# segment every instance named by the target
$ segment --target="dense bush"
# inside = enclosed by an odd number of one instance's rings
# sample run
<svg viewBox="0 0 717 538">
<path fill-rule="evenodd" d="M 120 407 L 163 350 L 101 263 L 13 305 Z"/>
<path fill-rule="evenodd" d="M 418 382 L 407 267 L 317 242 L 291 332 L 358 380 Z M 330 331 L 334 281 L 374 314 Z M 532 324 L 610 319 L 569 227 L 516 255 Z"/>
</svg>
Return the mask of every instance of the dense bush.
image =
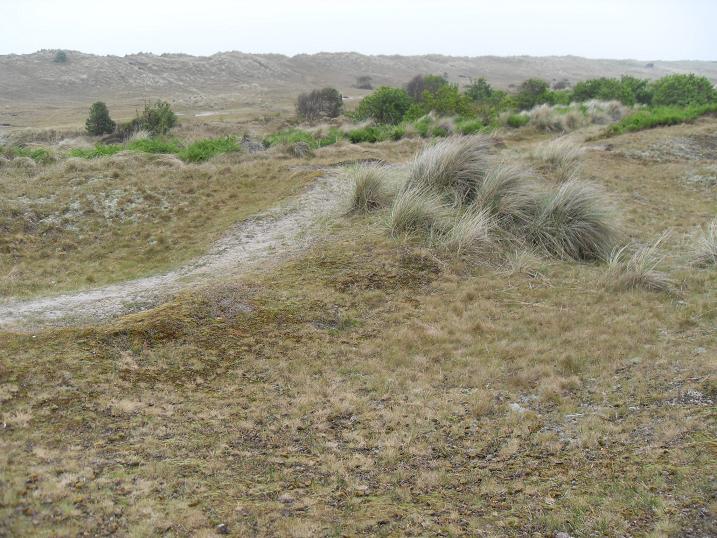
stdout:
<svg viewBox="0 0 717 538">
<path fill-rule="evenodd" d="M 362 100 L 357 110 L 356 115 L 357 119 L 372 119 L 378 123 L 389 124 L 396 124 L 400 122 L 411 105 L 411 99 L 405 90 L 385 86 L 378 89 L 373 93 Z"/>
<path fill-rule="evenodd" d="M 422 102 L 423 111 L 426 113 L 434 111 L 440 115 L 461 115 L 470 114 L 472 107 L 472 102 L 470 98 L 460 92 L 458 86 L 453 84 L 444 84 L 438 88 L 435 92 L 431 92 L 424 90 Z"/>
<path fill-rule="evenodd" d="M 63 64 L 67 62 L 68 58 L 66 52 L 62 50 L 57 50 L 52 61 L 55 63 Z"/>
<path fill-rule="evenodd" d="M 448 84 L 448 81 L 444 77 L 436 75 L 416 75 L 413 79 L 406 84 L 405 89 L 408 94 L 415 102 L 419 102 L 423 101 L 425 93 L 428 92 L 428 94 L 434 95 L 444 86 Z"/>
<path fill-rule="evenodd" d="M 653 95 L 652 104 L 656 106 L 677 106 L 704 105 L 717 100 L 717 93 L 711 82 L 707 78 L 691 74 L 686 75 L 670 75 L 662 78 L 656 81 L 652 84 Z"/>
<path fill-rule="evenodd" d="M 515 97 L 515 103 L 519 110 L 525 110 L 533 108 L 536 105 L 544 103 L 552 103 L 552 93 L 547 82 L 540 79 L 528 79 L 521 84 Z"/>
<path fill-rule="evenodd" d="M 333 118 L 337 117 L 341 114 L 343 107 L 343 99 L 340 93 L 334 88 L 326 88 L 314 90 L 310 92 L 299 95 L 296 106 L 297 114 L 301 119 L 312 121 L 322 118 Z"/>
<path fill-rule="evenodd" d="M 620 79 L 612 78 L 602 78 L 594 79 L 578 82 L 573 89 L 572 94 L 572 100 L 580 102 L 595 99 L 605 101 L 615 100 L 627 105 L 633 105 L 637 103 L 644 104 L 649 104 L 652 99 L 652 93 L 647 80 L 637 78 L 629 76 L 624 76 Z"/>
<path fill-rule="evenodd" d="M 142 114 L 134 120 L 132 125 L 135 131 L 142 129 L 148 131 L 153 135 L 162 135 L 167 133 L 177 122 L 177 118 L 175 114 L 171 109 L 170 104 L 164 101 L 159 100 L 154 103 L 146 103 Z"/>
<path fill-rule="evenodd" d="M 105 103 L 101 102 L 96 102 L 91 105 L 88 117 L 85 123 L 87 133 L 94 136 L 112 133 L 114 131 L 116 124 L 110 117 L 108 109 Z"/>
</svg>

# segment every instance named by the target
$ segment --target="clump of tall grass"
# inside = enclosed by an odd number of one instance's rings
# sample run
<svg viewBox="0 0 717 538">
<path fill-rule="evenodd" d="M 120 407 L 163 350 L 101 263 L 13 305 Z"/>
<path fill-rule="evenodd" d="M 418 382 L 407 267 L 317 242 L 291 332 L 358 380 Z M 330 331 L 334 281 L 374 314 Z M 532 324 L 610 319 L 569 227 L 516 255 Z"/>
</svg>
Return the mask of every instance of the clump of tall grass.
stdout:
<svg viewBox="0 0 717 538">
<path fill-rule="evenodd" d="M 712 222 L 708 224 L 705 230 L 701 230 L 694 245 L 693 264 L 698 267 L 705 267 L 717 265 L 717 217 Z"/>
<path fill-rule="evenodd" d="M 561 137 L 539 145 L 534 151 L 532 155 L 540 164 L 543 169 L 556 180 L 563 182 L 575 178 L 578 174 L 585 151 L 583 147 L 576 144 L 567 139 Z"/>
<path fill-rule="evenodd" d="M 618 237 L 614 216 L 609 204 L 602 193 L 593 185 L 575 180 L 570 180 L 561 184 L 555 191 L 545 193 L 539 198 L 535 216 L 525 225 L 525 233 L 532 244 L 557 257 L 579 260 L 597 260 L 606 259 L 614 247 Z"/>
<path fill-rule="evenodd" d="M 388 224 L 391 235 L 395 237 L 418 234 L 422 235 L 430 239 L 443 233 L 446 228 L 446 222 L 450 215 L 449 211 L 435 192 L 424 188 L 410 186 L 403 189 L 395 198 L 390 210 L 388 218 Z"/>
<path fill-rule="evenodd" d="M 440 233 L 433 235 L 433 242 L 448 251 L 459 255 L 464 254 L 475 254 L 486 249 L 493 243 L 491 233 L 494 223 L 489 211 L 485 208 L 480 209 L 470 208 L 458 215 L 448 227 Z"/>
<path fill-rule="evenodd" d="M 658 252 L 659 245 L 665 239 L 666 235 L 662 235 L 654 244 L 635 248 L 629 244 L 613 250 L 608 259 L 608 270 L 605 276 L 605 282 L 611 289 L 622 290 L 642 289 L 647 291 L 668 292 L 673 289 L 673 282 L 666 273 L 657 270 L 657 266 L 665 259 Z"/>
<path fill-rule="evenodd" d="M 563 130 L 562 117 L 556 110 L 555 108 L 547 104 L 543 104 L 533 107 L 528 113 L 528 117 L 530 124 L 539 130 L 550 132 L 558 132 Z"/>
<path fill-rule="evenodd" d="M 477 207 L 486 209 L 498 222 L 503 228 L 512 228 L 515 224 L 525 223 L 534 215 L 537 206 L 536 197 L 538 192 L 529 171 L 519 164 L 501 161 L 492 164 L 486 170 L 475 196 L 473 203 Z"/>
<path fill-rule="evenodd" d="M 388 205 L 390 198 L 389 177 L 389 172 L 386 166 L 372 163 L 370 164 L 360 164 L 350 169 L 348 173 L 353 182 L 353 188 L 350 203 L 350 213 L 366 213 Z"/>
<path fill-rule="evenodd" d="M 408 185 L 421 190 L 428 190 L 441 195 L 447 202 L 455 207 L 463 206 L 473 200 L 484 175 L 488 154 L 493 144 L 490 137 L 483 135 L 460 137 L 450 137 L 437 142 L 420 152 L 411 163 L 409 169 Z"/>
</svg>

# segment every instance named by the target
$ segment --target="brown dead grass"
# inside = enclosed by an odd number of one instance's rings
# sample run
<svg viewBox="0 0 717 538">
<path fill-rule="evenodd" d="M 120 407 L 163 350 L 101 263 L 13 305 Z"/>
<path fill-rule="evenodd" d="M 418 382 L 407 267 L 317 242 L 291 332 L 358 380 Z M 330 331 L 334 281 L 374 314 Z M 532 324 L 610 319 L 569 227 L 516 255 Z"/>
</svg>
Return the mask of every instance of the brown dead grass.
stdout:
<svg viewBox="0 0 717 538">
<path fill-rule="evenodd" d="M 442 259 L 414 243 L 386 238 L 379 214 L 337 222 L 332 239 L 270 273 L 257 272 L 218 291 L 181 297 L 164 307 L 86 331 L 70 329 L 34 335 L 0 335 L 0 390 L 4 425 L 0 439 L 0 534 L 210 535 L 220 523 L 233 535 L 421 535 L 550 536 L 559 531 L 576 536 L 712 535 L 717 527 L 714 506 L 715 445 L 714 410 L 717 273 L 687 269 L 668 256 L 664 268 L 685 284 L 681 299 L 634 290 L 615 295 L 598 285 L 605 268 L 522 255 L 507 270 L 467 265 L 460 259 Z M 673 170 L 590 150 L 584 167 L 622 204 L 632 234 L 644 240 L 670 227 L 690 231 L 715 208 L 712 201 L 674 180 Z"/>
</svg>

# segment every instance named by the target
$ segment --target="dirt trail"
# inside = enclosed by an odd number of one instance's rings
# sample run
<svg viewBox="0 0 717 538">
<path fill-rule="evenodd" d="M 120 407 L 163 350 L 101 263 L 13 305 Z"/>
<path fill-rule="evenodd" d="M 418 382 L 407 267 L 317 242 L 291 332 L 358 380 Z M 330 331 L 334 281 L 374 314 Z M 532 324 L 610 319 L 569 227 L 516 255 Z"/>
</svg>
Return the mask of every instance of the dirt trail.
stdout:
<svg viewBox="0 0 717 538">
<path fill-rule="evenodd" d="M 207 283 L 216 278 L 240 273 L 264 263 L 272 263 L 306 247 L 317 234 L 311 230 L 317 226 L 323 218 L 341 213 L 347 182 L 341 182 L 333 172 L 318 179 L 304 193 L 277 207 L 236 225 L 203 256 L 171 272 L 92 289 L 55 296 L 28 300 L 9 300 L 0 304 L 0 329 L 30 331 L 40 326 L 80 324 L 102 321 L 123 314 L 144 309 L 156 304 L 182 289 Z"/>
</svg>

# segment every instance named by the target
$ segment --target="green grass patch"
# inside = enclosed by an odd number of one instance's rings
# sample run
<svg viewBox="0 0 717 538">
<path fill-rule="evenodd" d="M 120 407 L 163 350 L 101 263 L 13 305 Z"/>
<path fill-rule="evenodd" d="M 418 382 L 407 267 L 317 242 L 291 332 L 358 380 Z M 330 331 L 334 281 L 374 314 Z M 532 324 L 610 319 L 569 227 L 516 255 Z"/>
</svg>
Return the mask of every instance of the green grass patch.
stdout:
<svg viewBox="0 0 717 538">
<path fill-rule="evenodd" d="M 114 145 L 98 144 L 93 148 L 76 148 L 69 151 L 68 156 L 71 157 L 77 157 L 86 159 L 90 159 L 114 155 L 125 149 L 125 147 L 121 145 Z"/>
<path fill-rule="evenodd" d="M 299 142 L 305 142 L 313 149 L 318 148 L 318 143 L 315 137 L 309 132 L 298 129 L 289 129 L 277 132 L 266 136 L 263 140 L 265 146 L 270 147 L 279 144 L 293 144 Z"/>
<path fill-rule="evenodd" d="M 529 118 L 527 115 L 519 114 L 512 114 L 507 118 L 506 123 L 509 126 L 513 128 L 519 128 L 525 126 L 529 122 Z"/>
<path fill-rule="evenodd" d="M 146 139 L 135 140 L 127 144 L 127 148 L 134 151 L 157 154 L 177 154 L 183 149 L 177 140 L 167 140 L 155 138 L 148 138 Z"/>
<path fill-rule="evenodd" d="M 661 107 L 641 109 L 627 116 L 609 128 L 606 133 L 609 136 L 638 131 L 664 126 L 674 125 L 693 121 L 701 116 L 712 113 L 717 113 L 717 103 L 710 103 L 712 104 L 685 107 Z"/>
<path fill-rule="evenodd" d="M 238 151 L 241 149 L 235 137 L 229 136 L 228 137 L 212 139 L 205 139 L 197 141 L 176 153 L 183 160 L 189 162 L 203 162 L 215 156 L 220 154 Z"/>
<path fill-rule="evenodd" d="M 55 156 L 46 148 L 30 148 L 10 146 L 4 148 L 0 147 L 0 154 L 1 154 L 9 158 L 22 157 L 26 157 L 31 159 L 40 164 L 45 164 L 55 161 Z"/>
</svg>

